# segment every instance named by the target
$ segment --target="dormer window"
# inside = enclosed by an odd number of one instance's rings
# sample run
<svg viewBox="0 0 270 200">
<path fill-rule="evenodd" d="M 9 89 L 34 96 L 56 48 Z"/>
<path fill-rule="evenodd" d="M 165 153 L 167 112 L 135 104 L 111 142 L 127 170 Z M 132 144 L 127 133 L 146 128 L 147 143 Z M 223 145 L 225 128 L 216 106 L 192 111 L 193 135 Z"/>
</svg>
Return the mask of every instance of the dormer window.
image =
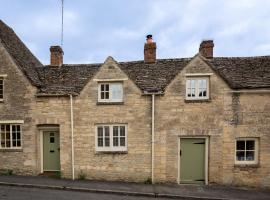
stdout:
<svg viewBox="0 0 270 200">
<path fill-rule="evenodd" d="M 209 78 L 207 77 L 188 77 L 186 80 L 186 99 L 189 100 L 194 100 L 209 99 Z"/>
<path fill-rule="evenodd" d="M 107 82 L 105 83 L 99 83 L 98 100 L 98 102 L 123 102 L 123 83 L 121 82 Z"/>
</svg>

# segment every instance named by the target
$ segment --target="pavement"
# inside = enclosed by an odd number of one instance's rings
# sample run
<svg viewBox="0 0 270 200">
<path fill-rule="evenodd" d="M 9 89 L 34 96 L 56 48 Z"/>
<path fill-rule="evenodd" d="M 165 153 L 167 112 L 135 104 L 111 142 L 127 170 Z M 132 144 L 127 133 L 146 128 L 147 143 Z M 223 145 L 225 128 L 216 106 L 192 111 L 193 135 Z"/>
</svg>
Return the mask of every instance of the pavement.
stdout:
<svg viewBox="0 0 270 200">
<path fill-rule="evenodd" d="M 0 175 L 0 185 L 5 186 L 13 186 L 29 188 L 39 188 L 60 190 L 75 191 L 95 193 L 124 195 L 133 196 L 149 197 L 162 198 L 185 199 L 195 200 L 199 199 L 218 200 L 255 200 L 270 200 L 270 190 L 266 189 L 242 188 L 225 186 L 215 185 L 206 186 L 204 185 L 188 185 L 166 184 L 152 184 L 135 183 L 121 182 L 103 181 L 81 180 L 77 180 L 50 178 L 46 177 L 32 176 Z"/>
</svg>

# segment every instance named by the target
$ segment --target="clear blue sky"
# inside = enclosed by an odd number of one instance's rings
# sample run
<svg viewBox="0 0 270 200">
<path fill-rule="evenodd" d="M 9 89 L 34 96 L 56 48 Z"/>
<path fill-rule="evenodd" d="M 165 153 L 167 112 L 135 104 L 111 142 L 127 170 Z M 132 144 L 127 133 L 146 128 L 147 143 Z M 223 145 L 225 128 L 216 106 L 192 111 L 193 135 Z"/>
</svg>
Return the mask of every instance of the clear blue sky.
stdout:
<svg viewBox="0 0 270 200">
<path fill-rule="evenodd" d="M 270 0 L 65 0 L 64 27 L 64 63 L 92 63 L 103 62 L 109 55 L 114 57 L 117 61 L 143 60 L 143 48 L 146 34 L 152 33 L 157 44 L 157 58 L 164 58 L 189 57 L 196 55 L 201 39 L 214 39 L 215 45 L 214 56 L 247 56 L 270 55 Z M 38 58 L 45 64 L 49 64 L 49 46 L 60 44 L 61 20 L 61 0 L 0 0 L 0 18 L 15 30 L 18 35 Z"/>
</svg>

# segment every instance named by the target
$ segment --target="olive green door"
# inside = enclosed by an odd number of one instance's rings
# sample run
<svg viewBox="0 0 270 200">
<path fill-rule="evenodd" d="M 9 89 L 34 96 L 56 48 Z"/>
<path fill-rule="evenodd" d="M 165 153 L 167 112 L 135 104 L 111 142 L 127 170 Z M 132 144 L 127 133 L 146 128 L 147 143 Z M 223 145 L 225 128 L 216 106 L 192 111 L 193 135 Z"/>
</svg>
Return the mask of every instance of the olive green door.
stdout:
<svg viewBox="0 0 270 200">
<path fill-rule="evenodd" d="M 60 147 L 59 136 L 59 132 L 55 131 L 45 131 L 47 132 L 43 132 L 43 171 L 59 171 L 60 169 Z"/>
<path fill-rule="evenodd" d="M 204 184 L 205 182 L 205 139 L 193 138 L 181 138 L 180 141 L 180 183 L 195 183 Z"/>
</svg>

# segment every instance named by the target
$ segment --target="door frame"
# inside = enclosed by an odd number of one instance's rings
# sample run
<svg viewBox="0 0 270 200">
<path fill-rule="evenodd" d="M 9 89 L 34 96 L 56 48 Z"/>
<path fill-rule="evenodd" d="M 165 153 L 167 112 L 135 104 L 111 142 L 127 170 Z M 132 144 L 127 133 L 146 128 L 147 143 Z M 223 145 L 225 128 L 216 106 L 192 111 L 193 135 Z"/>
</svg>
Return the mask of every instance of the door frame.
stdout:
<svg viewBox="0 0 270 200">
<path fill-rule="evenodd" d="M 180 162 L 180 144 L 181 138 L 184 139 L 205 139 L 205 185 L 208 185 L 208 168 L 209 162 L 208 164 L 209 158 L 209 136 L 179 136 L 178 143 L 178 149 L 177 153 L 178 157 L 178 170 L 177 175 L 178 173 L 177 182 L 179 184 L 181 184 L 180 175 L 181 171 L 179 170 L 181 169 L 180 164 L 181 160 Z"/>
<path fill-rule="evenodd" d="M 40 131 L 40 172 L 42 173 L 44 172 L 43 163 L 44 165 L 43 154 L 43 144 L 44 146 L 43 142 L 44 132 L 48 132 L 50 131 L 57 132 L 59 136 L 59 148 L 60 146 L 60 133 L 59 128 L 53 127 L 47 127 L 49 128 L 44 128 L 41 130 Z M 61 163 L 59 158 L 60 166 L 60 170 L 52 170 L 55 171 L 60 171 L 61 169 Z M 47 169 L 46 171 L 48 171 Z M 61 154 L 61 151 L 60 152 Z M 61 158 L 61 155 L 60 156 Z"/>
</svg>

